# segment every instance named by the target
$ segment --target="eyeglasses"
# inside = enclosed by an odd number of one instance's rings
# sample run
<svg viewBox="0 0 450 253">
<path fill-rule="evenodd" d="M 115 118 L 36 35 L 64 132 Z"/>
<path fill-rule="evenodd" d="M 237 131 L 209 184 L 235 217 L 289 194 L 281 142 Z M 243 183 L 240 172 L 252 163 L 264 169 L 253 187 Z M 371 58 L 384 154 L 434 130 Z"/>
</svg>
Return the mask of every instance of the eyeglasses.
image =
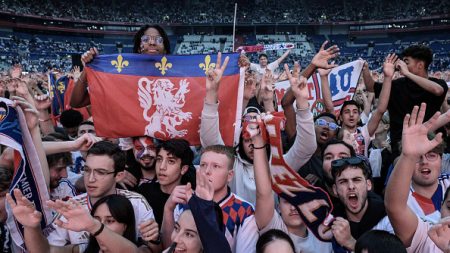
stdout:
<svg viewBox="0 0 450 253">
<path fill-rule="evenodd" d="M 317 119 L 315 123 L 315 125 L 322 127 L 328 126 L 330 129 L 330 130 L 334 131 L 340 127 L 336 124 L 332 122 L 329 122 L 323 119 Z"/>
<path fill-rule="evenodd" d="M 110 174 L 114 174 L 116 172 L 112 171 L 112 172 L 102 169 L 92 169 L 85 166 L 84 169 L 84 176 L 86 177 L 90 177 L 91 173 L 93 173 L 94 177 L 98 179 L 101 179 L 105 177 Z"/>
<path fill-rule="evenodd" d="M 146 43 L 150 43 L 148 42 L 153 41 L 157 44 L 163 44 L 164 41 L 162 37 L 161 36 L 157 36 L 143 35 L 141 38 L 141 42 Z"/>
<path fill-rule="evenodd" d="M 424 158 L 423 157 L 427 158 L 425 159 L 431 162 L 437 160 L 440 155 L 437 153 L 433 152 L 430 152 L 426 153 L 427 154 L 421 156 L 420 159 L 415 163 L 420 163 L 422 162 Z"/>
</svg>

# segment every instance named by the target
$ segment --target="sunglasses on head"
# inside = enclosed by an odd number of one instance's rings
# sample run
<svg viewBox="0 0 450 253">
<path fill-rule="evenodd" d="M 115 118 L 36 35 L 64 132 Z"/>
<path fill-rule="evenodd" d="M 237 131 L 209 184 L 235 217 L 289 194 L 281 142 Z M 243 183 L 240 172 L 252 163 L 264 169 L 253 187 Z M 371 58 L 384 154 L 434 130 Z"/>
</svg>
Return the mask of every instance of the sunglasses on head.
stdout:
<svg viewBox="0 0 450 253">
<path fill-rule="evenodd" d="M 348 158 L 344 158 L 332 161 L 331 164 L 333 170 L 335 169 L 339 169 L 345 166 L 354 166 L 361 165 L 361 164 L 365 165 L 365 161 L 362 158 L 358 157 L 346 157 Z"/>
<path fill-rule="evenodd" d="M 330 130 L 334 131 L 340 127 L 335 123 L 326 121 L 327 120 L 321 119 L 317 119 L 315 122 L 316 125 L 319 126 L 323 127 L 328 126 Z"/>
</svg>

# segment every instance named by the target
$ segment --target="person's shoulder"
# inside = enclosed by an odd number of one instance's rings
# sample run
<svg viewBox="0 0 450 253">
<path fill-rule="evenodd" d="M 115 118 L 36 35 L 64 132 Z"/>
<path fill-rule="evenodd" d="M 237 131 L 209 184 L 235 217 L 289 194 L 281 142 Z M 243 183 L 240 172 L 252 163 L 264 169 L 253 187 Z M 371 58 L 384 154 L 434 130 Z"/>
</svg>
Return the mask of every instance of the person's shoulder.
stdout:
<svg viewBox="0 0 450 253">
<path fill-rule="evenodd" d="M 231 202 L 230 204 L 235 208 L 241 208 L 247 211 L 245 212 L 250 215 L 254 213 L 254 208 L 252 204 L 234 193 L 232 193 L 230 198 Z"/>
<path fill-rule="evenodd" d="M 136 199 L 145 199 L 142 195 L 136 192 L 122 189 L 117 189 L 117 194 L 124 196 L 131 201 L 131 200 Z"/>
<path fill-rule="evenodd" d="M 88 201 L 88 197 L 87 193 L 84 193 L 80 194 L 76 196 L 73 197 L 74 200 L 79 202 L 79 203 L 83 205 L 87 205 Z"/>
</svg>

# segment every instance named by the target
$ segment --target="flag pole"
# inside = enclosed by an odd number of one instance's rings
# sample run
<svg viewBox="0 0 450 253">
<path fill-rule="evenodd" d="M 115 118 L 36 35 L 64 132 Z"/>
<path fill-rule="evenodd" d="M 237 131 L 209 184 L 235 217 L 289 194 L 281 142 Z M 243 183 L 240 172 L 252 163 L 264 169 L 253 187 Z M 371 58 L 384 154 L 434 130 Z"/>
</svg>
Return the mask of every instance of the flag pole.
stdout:
<svg viewBox="0 0 450 253">
<path fill-rule="evenodd" d="M 233 40 L 232 44 L 233 52 L 235 52 L 235 36 L 236 24 L 237 8 L 237 3 L 235 3 L 234 15 L 233 28 Z"/>
</svg>

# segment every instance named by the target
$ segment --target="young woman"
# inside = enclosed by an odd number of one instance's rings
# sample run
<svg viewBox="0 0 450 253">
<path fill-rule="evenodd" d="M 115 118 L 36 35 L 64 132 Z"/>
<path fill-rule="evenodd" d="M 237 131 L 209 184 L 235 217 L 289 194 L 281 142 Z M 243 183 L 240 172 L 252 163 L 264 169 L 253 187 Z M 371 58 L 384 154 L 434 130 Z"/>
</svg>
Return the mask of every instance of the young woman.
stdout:
<svg viewBox="0 0 450 253">
<path fill-rule="evenodd" d="M 52 201 L 48 201 L 47 205 L 63 216 L 64 220 L 56 219 L 55 224 L 66 229 L 76 231 L 85 231 L 89 234 L 90 238 L 88 246 L 81 244 L 57 247 L 52 246 L 52 252 L 81 252 L 98 253 L 149 252 L 151 251 L 145 246 L 138 248 L 135 243 L 135 229 L 134 210 L 129 200 L 122 196 L 116 195 L 109 195 L 97 201 L 92 210 L 92 217 L 86 207 L 75 201 L 71 200 L 64 202 L 60 200 Z M 40 223 L 43 215 L 35 209 L 34 205 L 25 198 L 19 189 L 14 189 L 15 202 L 8 193 L 7 198 L 16 220 L 24 226 L 25 244 L 29 243 L 33 240 L 42 238 L 35 238 L 32 236 L 43 236 L 42 232 L 36 233 L 31 232 L 34 230 L 40 230 Z M 48 246 L 42 245 L 39 247 L 34 247 L 30 252 L 35 253 L 46 252 L 50 252 Z"/>
<path fill-rule="evenodd" d="M 97 201 L 92 208 L 91 213 L 92 217 L 99 221 L 114 232 L 121 235 L 128 240 L 135 243 L 136 234 L 135 227 L 134 210 L 130 201 L 126 197 L 119 195 L 109 195 Z M 109 252 L 108 247 L 101 243 L 98 242 L 92 235 L 89 239 L 89 243 L 84 253 L 96 253 L 100 251 L 102 252 Z"/>
<path fill-rule="evenodd" d="M 275 229 L 271 229 L 260 236 L 257 242 L 256 247 L 256 253 L 273 253 L 277 252 L 294 253 L 295 251 L 293 242 L 291 238 L 287 234 L 280 230 Z"/>
<path fill-rule="evenodd" d="M 155 55 L 170 54 L 171 52 L 169 38 L 163 28 L 158 25 L 145 25 L 134 35 L 134 42 L 133 53 Z M 87 79 L 86 72 L 83 71 L 75 86 L 71 97 L 70 104 L 72 107 L 77 108 L 86 106 L 90 104 L 89 94 L 87 88 Z M 95 56 L 99 54 L 98 50 L 95 48 L 90 48 L 90 50 L 84 53 L 81 58 L 83 65 L 93 60 Z"/>
</svg>

